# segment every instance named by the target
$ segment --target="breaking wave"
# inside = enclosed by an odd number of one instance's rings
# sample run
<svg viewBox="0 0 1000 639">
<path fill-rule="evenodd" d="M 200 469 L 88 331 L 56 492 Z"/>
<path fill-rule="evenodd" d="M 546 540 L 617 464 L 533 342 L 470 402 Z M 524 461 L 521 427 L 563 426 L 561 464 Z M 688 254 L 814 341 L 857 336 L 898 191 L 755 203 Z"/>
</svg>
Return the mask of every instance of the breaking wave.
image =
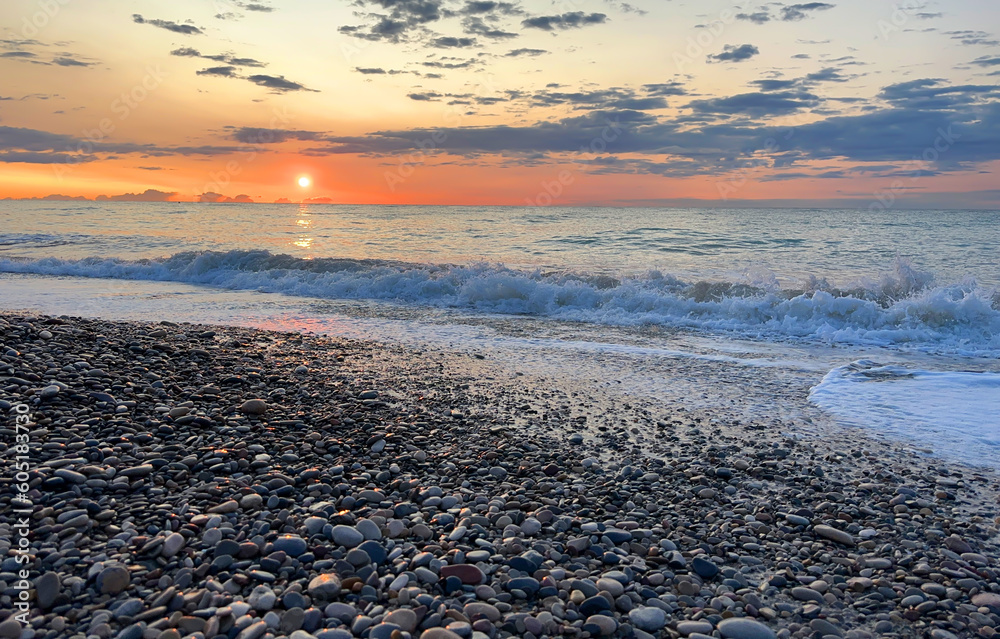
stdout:
<svg viewBox="0 0 1000 639">
<path fill-rule="evenodd" d="M 965 355 L 998 356 L 1000 349 L 1000 299 L 995 292 L 978 286 L 973 280 L 943 285 L 903 260 L 897 260 L 893 273 L 840 289 L 816 277 L 796 289 L 783 289 L 764 272 L 743 282 L 686 281 L 654 270 L 640 275 L 616 276 L 552 270 L 520 270 L 489 263 L 456 265 L 332 258 L 304 259 L 257 250 L 183 252 L 164 259 L 131 261 L 115 258 L 57 259 L 0 258 L 0 271 L 43 275 L 183 282 L 235 290 L 249 290 L 325 299 L 376 300 L 487 313 L 521 314 L 565 320 L 626 326 L 652 325 L 730 333 L 768 339 L 804 339 L 824 342 L 912 347 Z"/>
</svg>

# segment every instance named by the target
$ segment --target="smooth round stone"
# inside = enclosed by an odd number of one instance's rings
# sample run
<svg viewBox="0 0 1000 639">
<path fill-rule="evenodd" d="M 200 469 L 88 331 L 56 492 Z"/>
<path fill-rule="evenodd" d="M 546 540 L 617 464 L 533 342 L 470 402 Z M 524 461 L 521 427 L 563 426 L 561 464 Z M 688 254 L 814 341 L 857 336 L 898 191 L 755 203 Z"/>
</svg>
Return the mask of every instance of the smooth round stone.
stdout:
<svg viewBox="0 0 1000 639">
<path fill-rule="evenodd" d="M 715 576 L 719 573 L 719 568 L 715 563 L 697 555 L 692 561 L 692 567 L 698 575 L 704 578 L 711 578 Z"/>
<path fill-rule="evenodd" d="M 456 577 L 464 584 L 473 585 L 478 585 L 484 582 L 486 578 L 482 570 L 476 566 L 471 564 L 457 564 L 444 566 L 440 570 L 441 578 Z"/>
<path fill-rule="evenodd" d="M 236 639 L 258 639 L 266 633 L 268 629 L 268 624 L 262 620 L 248 626 L 236 635 Z"/>
<path fill-rule="evenodd" d="M 775 633 L 767 626 L 759 622 L 746 618 L 729 618 L 719 622 L 717 628 L 724 639 L 776 639 Z"/>
<path fill-rule="evenodd" d="M 297 557 L 306 552 L 307 548 L 307 544 L 305 540 L 296 535 L 280 535 L 273 543 L 273 547 L 274 551 L 278 551 L 285 552 L 288 556 Z"/>
<path fill-rule="evenodd" d="M 676 628 L 679 633 L 684 636 L 688 636 L 695 633 L 706 635 L 711 635 L 713 628 L 712 624 L 706 621 L 683 621 L 678 623 Z"/>
<path fill-rule="evenodd" d="M 812 601 L 821 605 L 825 603 L 822 594 L 817 591 L 810 588 L 802 587 L 796 587 L 791 590 L 792 597 L 801 601 Z"/>
<path fill-rule="evenodd" d="M 975 595 L 971 598 L 972 604 L 978 607 L 982 607 L 989 608 L 996 612 L 1000 612 L 1000 594 L 988 592 L 983 592 Z"/>
<path fill-rule="evenodd" d="M 401 630 L 400 626 L 390 623 L 385 623 L 383 622 L 369 629 L 368 634 L 369 639 L 391 639 L 393 633 Z"/>
<path fill-rule="evenodd" d="M 599 595 L 595 595 L 586 599 L 581 603 L 579 605 L 579 611 L 582 615 L 589 616 L 602 612 L 611 610 L 611 605 L 605 597 Z"/>
<path fill-rule="evenodd" d="M 247 510 L 257 509 L 261 507 L 263 503 L 263 498 L 260 494 L 254 493 L 250 493 L 240 498 L 240 507 Z"/>
<path fill-rule="evenodd" d="M 814 619 L 809 623 L 810 629 L 822 636 L 826 636 L 830 635 L 839 636 L 843 635 L 842 631 L 835 625 L 823 619 Z"/>
<path fill-rule="evenodd" d="M 527 518 L 521 523 L 520 527 L 523 534 L 531 537 L 541 531 L 542 527 L 541 522 L 534 518 Z"/>
<path fill-rule="evenodd" d="M 358 546 L 365 541 L 364 535 L 355 528 L 344 525 L 333 526 L 332 535 L 334 543 L 347 548 L 353 548 Z"/>
<path fill-rule="evenodd" d="M 392 582 L 390 582 L 389 589 L 390 590 L 398 592 L 407 586 L 409 582 L 409 578 L 407 574 L 402 574 L 394 578 Z"/>
<path fill-rule="evenodd" d="M 20 622 L 13 618 L 9 618 L 1 623 L 0 624 L 0 638 L 7 639 L 18 639 L 21 633 L 22 627 Z"/>
<path fill-rule="evenodd" d="M 202 541 L 205 545 L 214 546 L 222 540 L 223 534 L 221 530 L 217 528 L 211 528 L 206 530 L 202 535 Z"/>
<path fill-rule="evenodd" d="M 826 525 L 817 525 L 812 529 L 817 535 L 841 544 L 848 546 L 855 546 L 855 540 L 850 534 L 831 527 Z"/>
<path fill-rule="evenodd" d="M 378 540 L 382 539 L 382 534 L 377 524 L 369 519 L 361 519 L 355 526 L 356 530 L 362 534 L 365 540 Z"/>
<path fill-rule="evenodd" d="M 416 613 L 409 609 L 403 608 L 392 611 L 383 618 L 383 623 L 394 624 L 404 631 L 412 633 L 416 628 L 418 621 Z"/>
<path fill-rule="evenodd" d="M 58 574 L 50 571 L 43 574 L 35 581 L 36 596 L 38 605 L 43 609 L 47 609 L 51 607 L 60 593 L 61 587 L 61 580 Z M 18 632 L 15 636 L 20 635 L 20 625 L 18 625 Z"/>
<path fill-rule="evenodd" d="M 327 523 L 326 519 L 318 517 L 309 517 L 304 521 L 304 525 L 308 534 L 311 535 L 318 534 Z"/>
<path fill-rule="evenodd" d="M 632 534 L 627 531 L 615 528 L 611 528 L 602 533 L 607 536 L 615 545 L 632 540 Z"/>
<path fill-rule="evenodd" d="M 323 613 L 326 617 L 340 620 L 345 623 L 348 623 L 358 615 L 357 609 L 353 606 L 349 604 L 340 602 L 334 602 L 324 608 Z"/>
<path fill-rule="evenodd" d="M 161 555 L 168 558 L 172 557 L 178 553 L 185 545 L 186 541 L 182 534 L 175 532 L 167 536 L 161 549 Z"/>
<path fill-rule="evenodd" d="M 462 637 L 456 633 L 441 627 L 427 629 L 420 635 L 420 639 L 462 639 Z"/>
<path fill-rule="evenodd" d="M 358 567 L 370 564 L 371 560 L 370 556 L 363 550 L 357 548 L 349 550 L 345 558 L 351 565 Z"/>
<path fill-rule="evenodd" d="M 663 628 L 666 624 L 666 614 L 662 609 L 655 607 L 639 607 L 629 611 L 628 616 L 631 623 L 642 630 L 650 632 L 656 632 Z"/>
<path fill-rule="evenodd" d="M 604 615 L 592 615 L 587 618 L 583 628 L 586 630 L 588 626 L 593 626 L 592 634 L 600 636 L 610 636 L 616 632 L 618 625 L 616 621 L 611 617 Z"/>
<path fill-rule="evenodd" d="M 115 639 L 142 639 L 145 625 L 140 623 L 135 623 L 123 629 L 116 635 Z M 242 636 L 238 635 L 238 639 L 244 639 Z M 256 637 L 252 637 L 251 639 L 256 639 Z"/>
<path fill-rule="evenodd" d="M 96 585 L 99 592 L 103 594 L 108 594 L 115 595 L 125 590 L 128 586 L 130 582 L 130 574 L 127 568 L 121 565 L 113 565 L 105 568 L 99 573 L 96 579 Z"/>
<path fill-rule="evenodd" d="M 268 611 L 273 608 L 277 600 L 276 594 L 267 586 L 262 585 L 254 588 L 248 597 L 247 602 L 254 610 L 263 611 Z"/>
<path fill-rule="evenodd" d="M 309 582 L 307 589 L 310 595 L 315 597 L 330 598 L 340 594 L 342 581 L 336 573 L 319 574 Z"/>
<path fill-rule="evenodd" d="M 609 578 L 599 578 L 596 583 L 599 590 L 602 590 L 607 592 L 616 598 L 622 595 L 626 588 L 617 580 Z"/>
<path fill-rule="evenodd" d="M 251 399 L 242 403 L 239 410 L 244 414 L 255 415 L 261 415 L 265 413 L 267 409 L 266 402 L 262 399 Z"/>
<path fill-rule="evenodd" d="M 499 621 L 501 617 L 501 613 L 499 609 L 492 604 L 481 602 L 470 602 L 465 605 L 463 611 L 466 617 L 473 619 L 477 617 L 485 618 L 491 622 Z"/>
<path fill-rule="evenodd" d="M 235 556 L 240 550 L 240 545 L 233 540 L 227 539 L 222 539 L 216 546 L 214 552 L 214 557 L 227 556 Z"/>
<path fill-rule="evenodd" d="M 484 550 L 475 550 L 467 553 L 466 559 L 471 562 L 475 562 L 488 561 L 491 556 L 491 552 Z"/>
</svg>

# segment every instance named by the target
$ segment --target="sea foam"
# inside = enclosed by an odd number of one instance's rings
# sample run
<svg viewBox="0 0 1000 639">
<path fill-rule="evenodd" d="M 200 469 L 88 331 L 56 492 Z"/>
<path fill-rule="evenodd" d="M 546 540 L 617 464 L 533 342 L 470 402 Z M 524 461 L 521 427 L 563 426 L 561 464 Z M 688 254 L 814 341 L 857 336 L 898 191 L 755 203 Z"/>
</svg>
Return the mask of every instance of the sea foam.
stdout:
<svg viewBox="0 0 1000 639">
<path fill-rule="evenodd" d="M 972 281 L 936 286 L 932 277 L 899 260 L 894 273 L 841 290 L 815 278 L 800 290 L 783 290 L 764 275 L 742 283 L 689 281 L 655 271 L 621 276 L 560 270 L 521 270 L 490 263 L 455 265 L 333 258 L 305 259 L 262 251 L 189 251 L 161 259 L 131 261 L 113 258 L 59 259 L 0 259 L 0 271 L 44 275 L 182 282 L 234 290 L 249 290 L 325 299 L 376 300 L 484 313 L 511 314 L 623 326 L 656 325 L 772 339 L 808 340 L 831 344 L 881 345 L 973 356 L 1000 356 L 1000 313 L 994 292 L 978 286 Z"/>
</svg>

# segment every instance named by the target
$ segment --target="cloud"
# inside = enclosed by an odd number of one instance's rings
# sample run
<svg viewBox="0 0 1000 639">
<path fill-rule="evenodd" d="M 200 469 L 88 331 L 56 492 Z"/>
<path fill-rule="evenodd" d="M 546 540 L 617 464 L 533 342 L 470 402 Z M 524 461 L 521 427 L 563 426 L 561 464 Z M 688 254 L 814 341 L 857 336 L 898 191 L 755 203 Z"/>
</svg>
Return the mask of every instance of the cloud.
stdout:
<svg viewBox="0 0 1000 639">
<path fill-rule="evenodd" d="M 747 60 L 759 54 L 759 50 L 756 46 L 749 44 L 737 45 L 726 45 L 722 53 L 707 56 L 709 60 L 721 62 L 735 62 Z"/>
<path fill-rule="evenodd" d="M 586 14 L 581 11 L 562 13 L 561 15 L 541 16 L 526 19 L 522 21 L 522 25 L 526 28 L 535 28 L 548 31 L 552 31 L 555 29 L 561 29 L 578 28 L 590 24 L 602 24 L 606 22 L 607 18 L 606 14 L 600 13 L 594 13 Z"/>
<path fill-rule="evenodd" d="M 962 30 L 958 31 L 948 31 L 943 33 L 967 46 L 1000 46 L 1000 40 L 995 39 L 987 32 L 975 30 Z"/>
<path fill-rule="evenodd" d="M 195 73 L 198 75 L 211 75 L 225 77 L 239 77 L 236 68 L 231 66 L 224 66 L 220 67 L 212 67 L 200 70 Z"/>
<path fill-rule="evenodd" d="M 240 194 L 234 197 L 228 197 L 215 192 L 206 192 L 198 196 L 198 202 L 203 203 L 254 203 L 254 200 L 245 194 Z"/>
<path fill-rule="evenodd" d="M 93 156 L 85 156 L 56 152 L 9 151 L 0 151 L 0 162 L 7 163 L 52 164 L 75 164 L 83 162 L 90 162 L 98 159 Z"/>
<path fill-rule="evenodd" d="M 317 90 L 309 89 L 300 84 L 286 79 L 282 76 L 258 75 L 250 75 L 247 79 L 255 84 L 269 88 L 277 92 L 300 91 L 311 91 L 315 92 Z"/>
<path fill-rule="evenodd" d="M 752 117 L 764 117 L 790 114 L 818 104 L 818 99 L 815 95 L 799 92 L 777 92 L 775 93 L 752 93 L 740 94 L 732 96 L 691 101 L 688 106 L 697 114 L 730 115 L 746 115 Z"/>
<path fill-rule="evenodd" d="M 173 201 L 172 199 L 179 194 L 176 192 L 166 192 L 148 188 L 145 192 L 137 194 L 133 193 L 128 193 L 110 196 L 100 195 L 95 198 L 96 201 L 114 201 L 137 202 L 164 202 Z"/>
<path fill-rule="evenodd" d="M 52 62 L 58 66 L 71 67 L 90 67 L 95 65 L 95 63 L 81 60 L 67 56 L 55 57 Z"/>
<path fill-rule="evenodd" d="M 140 24 L 147 24 L 176 33 L 186 35 L 192 35 L 203 34 L 203 31 L 197 27 L 190 24 L 180 24 L 172 21 L 168 21 L 157 19 L 148 20 L 139 14 L 132 14 L 133 22 Z"/>
<path fill-rule="evenodd" d="M 427 61 L 420 63 L 424 66 L 432 68 L 445 69 L 460 69 L 469 68 L 477 65 L 481 63 L 479 60 L 474 59 L 471 59 L 460 62 Z"/>
<path fill-rule="evenodd" d="M 509 51 L 503 56 L 508 57 L 518 57 L 523 56 L 534 57 L 548 53 L 548 51 L 542 49 L 526 48 L 522 48 Z"/>
<path fill-rule="evenodd" d="M 170 52 L 170 55 L 180 57 L 196 57 L 222 63 L 228 66 L 261 68 L 267 66 L 266 63 L 261 62 L 252 58 L 238 57 L 228 54 L 220 54 L 208 55 L 202 54 L 199 50 L 189 47 L 181 47 Z"/>
<path fill-rule="evenodd" d="M 827 10 L 832 8 L 836 5 L 822 2 L 809 2 L 811 3 L 797 4 L 786 6 L 781 8 L 781 19 L 784 21 L 797 21 L 802 20 L 808 17 L 808 12 Z"/>
<path fill-rule="evenodd" d="M 991 67 L 1000 65 L 1000 56 L 983 56 L 976 59 L 971 63 L 978 65 L 978 66 Z"/>
<path fill-rule="evenodd" d="M 675 81 L 667 83 L 655 83 L 642 85 L 642 90 L 649 95 L 660 96 L 674 96 L 687 95 L 682 83 Z"/>
<path fill-rule="evenodd" d="M 489 25 L 481 18 L 477 16 L 469 16 L 462 20 L 463 29 L 467 33 L 482 36 L 491 39 L 498 40 L 509 39 L 518 37 L 517 33 L 506 31 Z"/>
<path fill-rule="evenodd" d="M 444 97 L 442 94 L 434 92 L 426 92 L 422 93 L 411 93 L 406 96 L 411 99 L 417 101 L 436 101 L 442 97 Z"/>
<path fill-rule="evenodd" d="M 757 24 L 763 24 L 771 20 L 771 17 L 769 13 L 765 11 L 758 11 L 753 13 L 739 13 L 735 16 L 737 20 L 748 21 Z"/>
<path fill-rule="evenodd" d="M 476 45 L 476 38 L 464 38 L 447 36 L 433 39 L 428 45 L 435 48 L 462 48 L 471 47 Z"/>
<path fill-rule="evenodd" d="M 587 91 L 564 91 L 544 90 L 518 97 L 527 97 L 532 107 L 545 106 L 570 105 L 576 108 L 595 108 L 613 110 L 628 110 L 641 111 L 665 108 L 667 104 L 662 94 L 654 94 L 638 95 L 636 91 L 630 89 L 613 88 Z"/>
<path fill-rule="evenodd" d="M 79 139 L 72 136 L 27 128 L 0 126 L 0 149 L 5 149 L 0 155 L 0 161 L 46 164 L 64 163 L 71 164 L 94 161 L 102 156 L 137 154 L 149 157 L 158 157 L 174 155 L 204 155 L 209 156 L 231 154 L 241 150 L 237 147 L 204 145 L 198 146 L 161 147 L 150 144 L 120 143 Z"/>
<path fill-rule="evenodd" d="M 320 140 L 324 135 L 318 132 L 310 131 L 263 128 L 247 127 L 239 127 L 230 135 L 233 139 L 239 142 L 252 145 L 282 143 L 291 140 Z"/>
<path fill-rule="evenodd" d="M 371 22 L 366 25 L 344 25 L 337 30 L 342 33 L 367 40 L 380 40 L 395 42 L 406 40 L 411 32 L 442 18 L 442 0 L 358 0 L 357 5 L 389 10 L 388 14 L 371 13 L 366 16 Z"/>
<path fill-rule="evenodd" d="M 356 67 L 354 70 L 362 74 L 368 75 L 379 74 L 385 74 L 387 73 L 384 69 L 380 68 L 368 68 Z"/>
<path fill-rule="evenodd" d="M 505 2 L 500 2 L 489 0 L 482 1 L 476 0 L 468 0 L 459 12 L 466 15 L 481 14 L 520 15 L 524 13 L 516 4 Z"/>
</svg>

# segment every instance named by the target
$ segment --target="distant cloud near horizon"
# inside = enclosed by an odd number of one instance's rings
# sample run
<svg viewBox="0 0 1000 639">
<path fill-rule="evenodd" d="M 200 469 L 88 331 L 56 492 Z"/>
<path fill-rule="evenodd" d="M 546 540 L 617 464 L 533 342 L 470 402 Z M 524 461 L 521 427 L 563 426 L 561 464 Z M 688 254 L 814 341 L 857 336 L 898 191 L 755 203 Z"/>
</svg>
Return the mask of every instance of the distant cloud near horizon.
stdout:
<svg viewBox="0 0 1000 639">
<path fill-rule="evenodd" d="M 228 197 L 219 193 L 213 192 L 206 192 L 198 196 L 198 202 L 203 203 L 254 203 L 254 200 L 249 196 L 245 194 L 240 194 L 234 197 Z"/>
<path fill-rule="evenodd" d="M 178 192 L 166 192 L 151 188 L 142 193 L 128 193 L 110 196 L 104 195 L 100 195 L 95 198 L 95 201 L 135 202 L 165 202 L 172 201 L 171 198 L 179 196 Z"/>
</svg>

